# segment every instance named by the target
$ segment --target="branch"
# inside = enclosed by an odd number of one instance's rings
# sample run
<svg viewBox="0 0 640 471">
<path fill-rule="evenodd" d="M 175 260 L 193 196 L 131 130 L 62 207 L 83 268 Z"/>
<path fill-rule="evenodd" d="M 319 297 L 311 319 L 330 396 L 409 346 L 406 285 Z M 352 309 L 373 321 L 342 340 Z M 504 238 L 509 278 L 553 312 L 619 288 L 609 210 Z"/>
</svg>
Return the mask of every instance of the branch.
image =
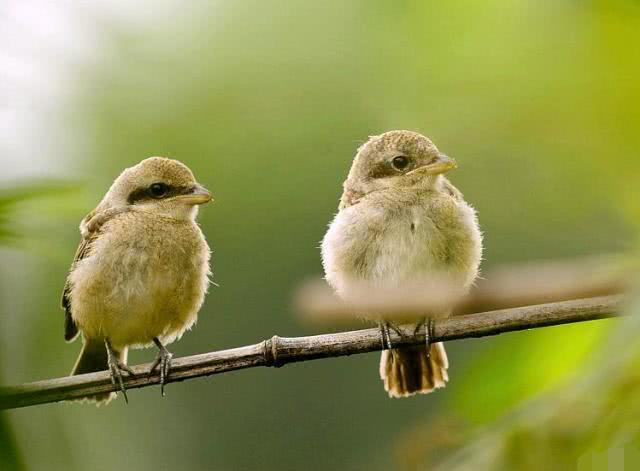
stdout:
<svg viewBox="0 0 640 471">
<path fill-rule="evenodd" d="M 174 382 L 236 370 L 261 366 L 279 367 L 289 363 L 378 351 L 382 349 L 379 328 L 371 328 L 362 330 L 303 337 L 288 338 L 275 336 L 257 344 L 174 359 L 167 382 Z M 494 335 L 507 332 L 614 317 L 620 311 L 623 301 L 623 296 L 606 296 L 494 311 L 435 320 L 432 340 L 435 342 Z M 81 398 L 86 396 L 115 391 L 107 371 L 89 374 L 39 381 L 16 386 L 0 388 L 0 410 Z M 135 376 L 124 379 L 128 389 L 150 386 L 160 383 L 158 374 L 147 376 L 150 364 L 134 366 Z M 424 332 L 413 335 L 413 326 L 403 326 L 407 333 L 402 337 L 391 329 L 391 340 L 395 347 L 415 345 L 425 342 Z"/>
</svg>

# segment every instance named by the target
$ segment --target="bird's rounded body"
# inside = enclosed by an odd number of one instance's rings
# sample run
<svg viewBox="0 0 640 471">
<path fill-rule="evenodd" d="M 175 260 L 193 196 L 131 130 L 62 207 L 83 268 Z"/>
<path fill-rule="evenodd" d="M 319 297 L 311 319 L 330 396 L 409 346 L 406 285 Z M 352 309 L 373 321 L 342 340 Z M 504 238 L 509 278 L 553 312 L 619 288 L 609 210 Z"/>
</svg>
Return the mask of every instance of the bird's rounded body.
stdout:
<svg viewBox="0 0 640 471">
<path fill-rule="evenodd" d="M 208 282 L 210 251 L 199 227 L 194 220 L 180 220 L 135 209 L 116 216 L 103 225 L 100 236 L 91 243 L 89 255 L 75 264 L 70 274 L 70 295 L 72 318 L 86 338 L 109 338 L 114 348 L 119 349 L 129 346 L 147 346 L 156 337 L 164 344 L 171 343 L 194 324 L 206 293 Z"/>
<path fill-rule="evenodd" d="M 346 180 L 338 212 L 324 237 L 321 248 L 325 278 L 341 297 L 348 298 L 359 293 L 364 283 L 368 289 L 418 287 L 424 282 L 441 281 L 456 294 L 466 291 L 477 277 L 482 253 L 482 241 L 475 210 L 465 202 L 461 193 L 442 175 L 456 166 L 455 161 L 440 152 L 428 138 L 412 131 L 391 131 L 378 136 L 372 136 L 358 151 Z M 390 397 L 402 397 L 429 392 L 446 384 L 448 363 L 444 347 L 440 342 L 431 345 L 385 350 L 382 354 L 379 372 Z M 441 312 L 424 313 L 432 317 L 448 316 L 451 310 L 446 308 Z M 362 312 L 361 317 L 372 317 Z"/>
<path fill-rule="evenodd" d="M 124 171 L 116 179 L 98 206 L 83 219 L 80 225 L 82 237 L 63 290 L 62 306 L 65 311 L 65 339 L 70 342 L 82 333 L 83 347 L 72 371 L 74 375 L 109 369 L 114 383 L 118 382 L 121 392 L 125 392 L 120 371 L 133 372 L 126 364 L 128 348 L 143 347 L 153 343 L 160 349 L 151 370 L 160 365 L 160 381 L 163 393 L 172 355 L 165 346 L 178 338 L 194 324 L 208 287 L 210 250 L 196 221 L 198 206 L 211 201 L 211 194 L 197 182 L 191 170 L 179 161 L 160 157 L 151 157 Z M 114 394 L 100 394 L 90 399 L 100 402 L 110 401 Z"/>
<path fill-rule="evenodd" d="M 400 286 L 406 282 L 414 282 L 430 276 L 441 275 L 464 287 L 469 287 L 477 276 L 481 252 L 481 235 L 477 224 L 476 213 L 459 195 L 449 182 L 442 177 L 442 190 L 394 188 L 371 193 L 355 204 L 339 210 L 322 243 L 323 262 L 327 281 L 342 295 L 347 294 L 351 285 L 358 285 L 364 281 L 389 287 Z"/>
</svg>

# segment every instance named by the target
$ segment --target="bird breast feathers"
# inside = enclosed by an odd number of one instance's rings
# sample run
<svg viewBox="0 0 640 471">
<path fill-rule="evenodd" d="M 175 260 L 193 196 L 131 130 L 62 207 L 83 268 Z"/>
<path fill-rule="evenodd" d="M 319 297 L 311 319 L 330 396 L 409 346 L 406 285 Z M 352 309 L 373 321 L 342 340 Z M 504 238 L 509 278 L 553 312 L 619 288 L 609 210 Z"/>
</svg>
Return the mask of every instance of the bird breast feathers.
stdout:
<svg viewBox="0 0 640 471">
<path fill-rule="evenodd" d="M 372 281 L 397 282 L 422 275 L 432 275 L 440 271 L 459 275 L 466 286 L 476 278 L 481 256 L 481 238 L 474 210 L 468 205 L 447 195 L 420 200 L 415 204 L 388 205 L 388 201 L 373 198 L 365 198 L 356 205 L 341 210 L 331 224 L 322 244 L 323 262 L 327 280 L 339 293 L 345 289 L 350 280 L 358 281 L 367 280 Z"/>
<path fill-rule="evenodd" d="M 146 325 L 168 325 L 180 318 L 193 318 L 192 323 L 205 295 L 208 285 L 209 263 L 209 249 L 199 228 L 193 222 L 181 222 L 177 224 L 152 218 L 144 215 L 127 213 L 110 220 L 102 228 L 99 236 L 92 242 L 89 255 L 76 263 L 70 275 L 72 289 L 71 298 L 73 317 L 84 330 L 109 330 L 109 323 L 123 316 L 133 325 L 129 341 L 136 344 L 135 336 L 143 331 Z M 148 316 L 167 316 L 149 324 Z M 87 325 L 89 321 L 100 326 Z"/>
</svg>

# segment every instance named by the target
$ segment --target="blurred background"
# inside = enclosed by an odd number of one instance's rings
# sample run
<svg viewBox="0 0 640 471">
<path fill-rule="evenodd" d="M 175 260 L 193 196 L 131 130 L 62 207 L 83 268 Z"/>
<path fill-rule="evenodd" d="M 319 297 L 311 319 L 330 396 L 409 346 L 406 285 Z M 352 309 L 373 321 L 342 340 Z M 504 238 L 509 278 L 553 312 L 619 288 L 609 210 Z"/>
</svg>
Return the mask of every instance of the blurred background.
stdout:
<svg viewBox="0 0 640 471">
<path fill-rule="evenodd" d="M 291 294 L 303 279 L 322 274 L 318 246 L 337 205 L 342 183 L 358 145 L 371 135 L 395 128 L 423 132 L 461 165 L 451 178 L 478 211 L 485 238 L 484 272 L 504 263 L 568 259 L 611 252 L 637 258 L 640 227 L 640 86 L 640 3 L 633 0 L 593 1 L 333 1 L 152 2 L 3 0 L 0 11 L 0 385 L 68 375 L 81 345 L 64 343 L 60 293 L 79 238 L 77 223 L 93 208 L 122 169 L 154 154 L 183 160 L 217 198 L 202 211 L 200 221 L 213 250 L 214 282 L 196 327 L 170 348 L 179 356 L 254 343 L 273 335 L 298 336 L 329 330 L 303 323 L 290 306 Z M 3 412 L 0 416 L 0 469 L 110 470 L 115 469 L 420 469 L 439 465 L 444 469 L 596 469 L 622 452 L 628 461 L 640 444 L 639 322 L 632 317 L 449 343 L 450 384 L 434 394 L 402 400 L 387 399 L 377 374 L 379 354 L 293 364 L 281 369 L 252 369 L 168 386 L 164 400 L 157 387 L 130 391 L 128 406 L 120 398 L 107 407 L 61 403 Z M 131 363 L 151 362 L 155 351 L 133 351 Z"/>
</svg>

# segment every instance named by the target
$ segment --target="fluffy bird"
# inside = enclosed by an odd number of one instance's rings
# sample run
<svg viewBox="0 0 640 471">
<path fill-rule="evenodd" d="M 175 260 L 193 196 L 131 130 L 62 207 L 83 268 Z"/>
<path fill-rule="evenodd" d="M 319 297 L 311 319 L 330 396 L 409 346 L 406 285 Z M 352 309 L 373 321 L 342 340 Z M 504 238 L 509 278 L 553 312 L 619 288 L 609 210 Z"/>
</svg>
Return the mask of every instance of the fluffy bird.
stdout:
<svg viewBox="0 0 640 471">
<path fill-rule="evenodd" d="M 477 277 L 482 254 L 482 239 L 475 211 L 444 175 L 456 167 L 455 161 L 440 152 L 428 138 L 418 133 L 400 130 L 370 137 L 358 150 L 343 188 L 338 212 L 328 229 L 321 246 L 325 278 L 341 297 L 346 297 L 366 283 L 373 287 L 401 288 L 424 278 L 443 276 L 461 291 L 467 290 Z M 386 390 L 391 397 L 405 397 L 443 387 L 448 380 L 448 359 L 442 343 L 430 344 L 427 336 L 427 345 L 392 349 L 388 333 L 389 322 L 381 324 L 384 349 L 381 357 L 380 374 Z M 444 317 L 450 313 L 434 313 Z"/>
<path fill-rule="evenodd" d="M 114 182 L 98 206 L 83 219 L 80 225 L 82 239 L 66 281 L 62 297 L 62 306 L 65 312 L 65 340 L 72 341 L 81 333 L 83 342 L 82 349 L 71 374 L 76 375 L 109 369 L 113 382 L 127 399 L 122 377 L 124 371 L 132 376 L 133 372 L 126 364 L 128 348 L 145 347 L 154 344 L 160 349 L 149 373 L 159 369 L 162 395 L 173 356 L 165 346 L 177 339 L 194 324 L 208 288 L 210 250 L 196 220 L 199 205 L 211 201 L 211 194 L 198 183 L 190 169 L 179 161 L 160 157 L 151 157 L 124 171 Z M 109 402 L 116 394 L 109 393 L 89 398 L 98 402 Z"/>
</svg>

